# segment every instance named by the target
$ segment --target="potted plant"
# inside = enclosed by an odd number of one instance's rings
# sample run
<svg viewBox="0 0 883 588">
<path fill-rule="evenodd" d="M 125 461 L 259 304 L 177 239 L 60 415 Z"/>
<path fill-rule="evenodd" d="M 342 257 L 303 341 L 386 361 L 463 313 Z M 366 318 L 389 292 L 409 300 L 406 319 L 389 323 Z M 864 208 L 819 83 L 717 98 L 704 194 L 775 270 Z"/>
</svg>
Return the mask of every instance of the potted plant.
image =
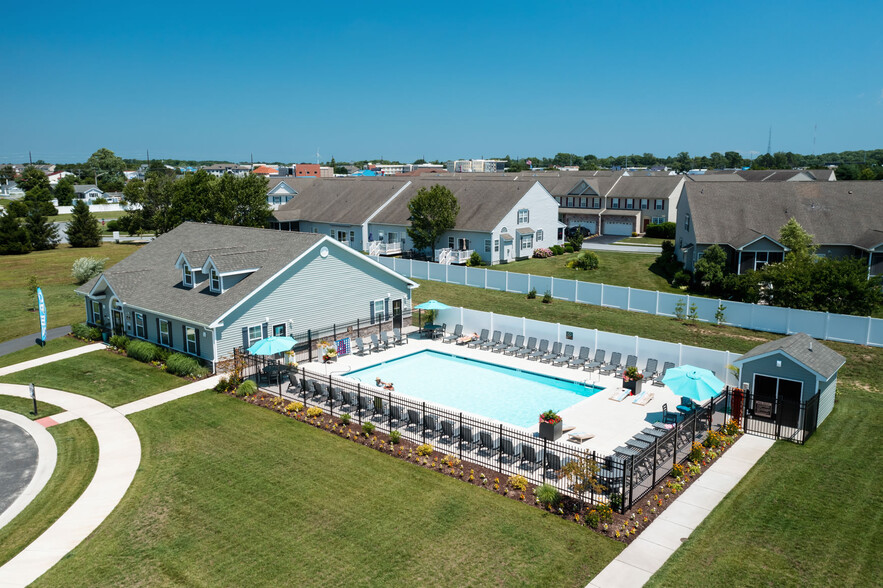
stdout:
<svg viewBox="0 0 883 588">
<path fill-rule="evenodd" d="M 641 393 L 643 376 L 635 366 L 629 366 L 623 374 L 623 387 L 631 391 L 631 395 L 637 395 Z"/>
<path fill-rule="evenodd" d="M 337 356 L 336 346 L 332 343 L 321 341 L 318 346 L 322 353 L 322 361 L 326 363 L 335 361 Z"/>
<path fill-rule="evenodd" d="M 539 420 L 539 437 L 551 441 L 555 441 L 562 436 L 562 419 L 554 410 L 548 410 L 540 415 Z"/>
</svg>

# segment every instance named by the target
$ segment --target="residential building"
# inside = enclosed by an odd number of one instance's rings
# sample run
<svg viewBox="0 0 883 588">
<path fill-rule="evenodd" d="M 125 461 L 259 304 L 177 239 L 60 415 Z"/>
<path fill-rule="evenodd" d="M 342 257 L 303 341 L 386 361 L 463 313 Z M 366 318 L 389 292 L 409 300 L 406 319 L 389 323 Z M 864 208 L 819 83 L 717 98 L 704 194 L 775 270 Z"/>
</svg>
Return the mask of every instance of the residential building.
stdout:
<svg viewBox="0 0 883 588">
<path fill-rule="evenodd" d="M 247 165 L 242 165 L 227 163 L 219 163 L 199 168 L 206 171 L 213 176 L 220 177 L 227 173 L 229 173 L 237 177 L 244 177 L 251 172 L 251 167 Z"/>
<path fill-rule="evenodd" d="M 818 244 L 817 255 L 838 258 L 852 256 L 867 260 L 869 275 L 883 275 L 883 183 L 866 181 L 816 181 L 806 182 L 684 183 L 677 213 L 676 256 L 691 271 L 704 250 L 713 244 L 718 244 L 727 252 L 729 269 L 738 274 L 783 260 L 788 248 L 779 242 L 779 229 L 794 217 Z"/>
<path fill-rule="evenodd" d="M 798 169 L 786 170 L 764 170 L 742 169 L 734 169 L 732 170 L 703 170 L 702 174 L 688 174 L 696 181 L 707 181 L 711 178 L 719 176 L 736 176 L 747 182 L 811 181 L 836 181 L 835 171 L 831 169 L 802 170 Z"/>
<path fill-rule="evenodd" d="M 105 193 L 93 184 L 84 185 L 76 184 L 74 186 L 75 197 L 79 199 L 85 200 L 86 204 L 92 204 L 97 198 L 106 198 Z"/>
<path fill-rule="evenodd" d="M 248 346 L 270 335 L 282 336 L 361 321 L 372 324 L 390 320 L 393 327 L 404 327 L 410 323 L 411 289 L 418 285 L 352 249 L 324 235 L 186 222 L 161 236 L 75 290 L 84 297 L 87 323 L 109 331 L 152 342 L 170 350 L 193 356 L 212 366 L 232 355 L 234 349 Z"/>
<path fill-rule="evenodd" d="M 275 210 L 280 206 L 288 202 L 297 195 L 299 190 L 315 180 L 315 178 L 309 177 L 300 178 L 290 176 L 286 177 L 272 177 L 268 179 L 267 198 L 268 204 Z"/>
<path fill-rule="evenodd" d="M 265 165 L 260 165 L 251 171 L 252 174 L 261 175 L 268 177 L 274 175 L 278 175 L 279 171 L 277 168 L 272 167 Z"/>
<path fill-rule="evenodd" d="M 48 174 L 47 177 L 51 186 L 56 186 L 61 179 L 65 177 L 75 176 L 73 173 L 65 170 L 62 171 L 54 172 Z"/>
</svg>

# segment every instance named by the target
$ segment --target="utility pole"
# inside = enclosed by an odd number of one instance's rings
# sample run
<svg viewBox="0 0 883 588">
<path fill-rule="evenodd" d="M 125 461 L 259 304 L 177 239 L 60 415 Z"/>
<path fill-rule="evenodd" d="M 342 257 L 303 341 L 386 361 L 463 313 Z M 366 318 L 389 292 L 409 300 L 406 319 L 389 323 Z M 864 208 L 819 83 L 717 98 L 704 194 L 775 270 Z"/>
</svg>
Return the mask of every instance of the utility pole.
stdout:
<svg viewBox="0 0 883 588">
<path fill-rule="evenodd" d="M 771 154 L 771 124 L 769 128 L 768 143 L 767 154 Z"/>
<path fill-rule="evenodd" d="M 29 149 L 29 165 L 33 165 L 32 156 L 31 157 L 31 152 Z"/>
</svg>

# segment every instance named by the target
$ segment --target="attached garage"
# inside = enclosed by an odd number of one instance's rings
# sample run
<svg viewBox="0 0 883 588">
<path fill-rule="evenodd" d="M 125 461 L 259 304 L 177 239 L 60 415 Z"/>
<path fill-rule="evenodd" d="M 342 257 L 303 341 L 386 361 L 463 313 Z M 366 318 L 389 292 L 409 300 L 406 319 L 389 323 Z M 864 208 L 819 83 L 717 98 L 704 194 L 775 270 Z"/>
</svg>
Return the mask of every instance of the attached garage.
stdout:
<svg viewBox="0 0 883 588">
<path fill-rule="evenodd" d="M 590 231 L 593 235 L 597 233 L 597 220 L 568 220 L 568 228 L 577 227 L 583 227 Z"/>
<path fill-rule="evenodd" d="M 602 235 L 615 235 L 630 236 L 634 230 L 634 223 L 632 219 L 623 219 L 619 218 L 615 219 L 610 219 L 604 218 L 603 220 Z"/>
</svg>

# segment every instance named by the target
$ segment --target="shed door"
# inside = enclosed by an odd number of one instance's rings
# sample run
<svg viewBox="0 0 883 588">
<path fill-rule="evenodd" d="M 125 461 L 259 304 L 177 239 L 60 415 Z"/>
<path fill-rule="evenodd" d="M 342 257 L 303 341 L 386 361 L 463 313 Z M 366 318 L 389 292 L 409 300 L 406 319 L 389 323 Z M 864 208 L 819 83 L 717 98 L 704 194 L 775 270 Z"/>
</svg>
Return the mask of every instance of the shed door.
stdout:
<svg viewBox="0 0 883 588">
<path fill-rule="evenodd" d="M 756 417 L 762 417 L 769 414 L 770 418 L 776 418 L 781 426 L 798 427 L 803 382 L 798 381 L 761 375 L 754 376 L 754 411 Z"/>
</svg>

